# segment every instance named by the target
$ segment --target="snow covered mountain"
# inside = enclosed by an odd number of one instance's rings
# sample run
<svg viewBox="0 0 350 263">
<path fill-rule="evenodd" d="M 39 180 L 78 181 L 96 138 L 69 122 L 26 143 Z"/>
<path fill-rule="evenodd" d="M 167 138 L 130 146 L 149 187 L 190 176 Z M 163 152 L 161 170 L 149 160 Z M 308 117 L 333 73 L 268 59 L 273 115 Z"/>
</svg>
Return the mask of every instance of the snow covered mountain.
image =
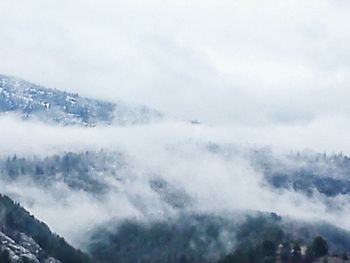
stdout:
<svg viewBox="0 0 350 263">
<path fill-rule="evenodd" d="M 87 126 L 118 124 L 118 125 L 135 124 L 143 124 L 158 119 L 162 118 L 162 114 L 146 107 L 139 106 L 135 107 L 119 102 L 117 104 L 103 101 L 85 98 L 73 93 L 48 88 L 25 81 L 15 77 L 0 75 L 0 112 L 11 112 L 19 114 L 24 119 L 38 119 L 50 123 L 59 123 L 65 125 L 77 124 Z"/>
</svg>

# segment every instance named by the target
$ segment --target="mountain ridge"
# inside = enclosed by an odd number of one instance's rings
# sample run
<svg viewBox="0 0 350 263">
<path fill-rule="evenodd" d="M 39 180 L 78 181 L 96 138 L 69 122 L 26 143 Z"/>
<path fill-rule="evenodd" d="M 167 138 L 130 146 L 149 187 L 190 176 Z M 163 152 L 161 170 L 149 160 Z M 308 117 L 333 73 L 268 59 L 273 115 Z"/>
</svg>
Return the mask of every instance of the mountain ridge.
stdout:
<svg viewBox="0 0 350 263">
<path fill-rule="evenodd" d="M 78 94 L 55 89 L 48 88 L 13 76 L 9 76 L 0 74 L 0 112 L 5 113 L 11 112 L 19 114 L 22 118 L 26 120 L 35 118 L 48 123 L 57 123 L 65 125 L 79 125 L 91 127 L 115 124 L 119 125 L 140 124 L 148 123 L 162 118 L 163 114 L 157 111 L 144 106 L 133 106 L 120 102 L 116 103 L 82 97 Z"/>
</svg>

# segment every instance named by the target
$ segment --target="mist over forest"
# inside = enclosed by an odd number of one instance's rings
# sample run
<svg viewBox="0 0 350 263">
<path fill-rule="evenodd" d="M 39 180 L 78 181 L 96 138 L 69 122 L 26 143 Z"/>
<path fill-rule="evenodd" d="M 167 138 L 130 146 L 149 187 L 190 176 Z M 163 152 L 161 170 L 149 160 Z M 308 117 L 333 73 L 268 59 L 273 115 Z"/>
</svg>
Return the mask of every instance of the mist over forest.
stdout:
<svg viewBox="0 0 350 263">
<path fill-rule="evenodd" d="M 0 263 L 173 263 L 348 262 L 350 255 L 350 205 L 349 75 L 349 25 L 350 4 L 343 0 L 273 1 L 176 1 L 161 0 L 144 1 L 80 0 L 76 1 L 2 0 L 0 7 Z"/>
</svg>

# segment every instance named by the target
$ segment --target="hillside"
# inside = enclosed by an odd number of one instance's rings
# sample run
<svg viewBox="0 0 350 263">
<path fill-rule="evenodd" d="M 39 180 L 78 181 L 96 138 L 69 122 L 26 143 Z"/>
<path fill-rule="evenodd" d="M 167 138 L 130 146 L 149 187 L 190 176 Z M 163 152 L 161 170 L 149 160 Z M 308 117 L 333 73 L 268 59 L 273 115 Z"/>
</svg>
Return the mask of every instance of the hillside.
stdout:
<svg viewBox="0 0 350 263">
<path fill-rule="evenodd" d="M 65 125 L 71 125 L 76 124 L 85 126 L 108 125 L 113 123 L 118 125 L 147 123 L 161 118 L 162 114 L 149 108 L 141 106 L 131 106 L 121 102 L 114 103 L 85 98 L 73 93 L 48 88 L 14 77 L 0 75 L 0 112 L 16 113 L 24 119 L 34 119 L 50 123 L 59 123 Z"/>
<path fill-rule="evenodd" d="M 36 219 L 23 208 L 6 196 L 0 195 L 0 241 L 1 261 L 15 263 L 21 263 L 25 262 L 30 263 L 37 263 L 41 262 L 50 263 L 86 263 L 91 261 L 89 259 L 85 254 L 66 243 L 64 239 L 53 233 L 50 230 L 45 224 Z"/>
</svg>

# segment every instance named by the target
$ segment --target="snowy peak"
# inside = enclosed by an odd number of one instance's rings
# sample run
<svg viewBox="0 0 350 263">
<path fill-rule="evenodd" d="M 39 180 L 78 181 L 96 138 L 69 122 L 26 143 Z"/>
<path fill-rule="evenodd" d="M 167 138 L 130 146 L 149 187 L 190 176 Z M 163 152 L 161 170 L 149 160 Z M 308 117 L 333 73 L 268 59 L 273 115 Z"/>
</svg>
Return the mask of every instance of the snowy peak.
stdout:
<svg viewBox="0 0 350 263">
<path fill-rule="evenodd" d="M 119 125 L 148 123 L 153 120 L 161 118 L 163 115 L 146 107 L 133 107 L 123 103 L 114 103 L 91 99 L 82 97 L 77 94 L 48 88 L 25 81 L 18 78 L 0 75 L 0 112 L 13 112 L 18 114 L 24 119 L 38 119 L 50 123 L 59 123 L 65 125 L 72 125 L 77 124 L 86 126 L 107 125 L 114 123 Z"/>
</svg>

